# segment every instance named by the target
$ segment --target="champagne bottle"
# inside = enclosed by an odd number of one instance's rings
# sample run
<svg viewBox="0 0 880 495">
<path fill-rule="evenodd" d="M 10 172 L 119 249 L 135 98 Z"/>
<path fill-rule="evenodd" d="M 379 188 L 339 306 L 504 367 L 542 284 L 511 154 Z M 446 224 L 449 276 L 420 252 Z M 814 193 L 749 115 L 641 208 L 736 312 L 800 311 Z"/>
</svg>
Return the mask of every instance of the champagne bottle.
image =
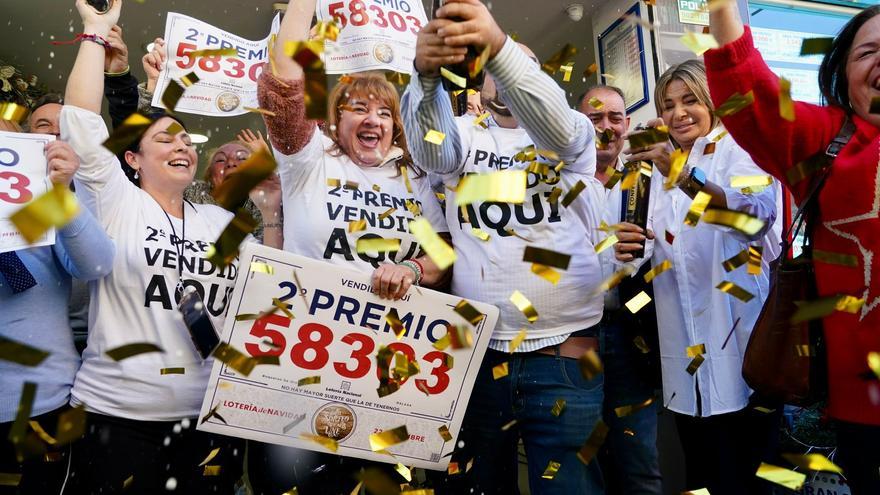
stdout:
<svg viewBox="0 0 880 495">
<path fill-rule="evenodd" d="M 625 222 L 634 224 L 646 231 L 647 225 L 651 180 L 651 172 L 654 164 L 650 161 L 625 162 L 625 175 L 639 173 L 632 186 L 628 191 L 624 217 Z M 645 241 L 641 241 L 642 248 L 636 251 L 631 252 L 634 258 L 643 258 Z M 645 130 L 641 133 L 632 133 L 638 142 L 639 134 L 647 134 L 648 130 L 640 125 L 634 130 Z M 632 136 L 630 142 L 632 147 Z"/>
<path fill-rule="evenodd" d="M 441 77 L 443 87 L 445 91 L 457 91 L 467 89 L 473 89 L 479 91 L 483 84 L 485 76 L 485 72 L 481 69 L 472 75 L 472 68 L 481 54 L 476 47 L 471 45 L 467 47 L 467 53 L 464 60 L 456 64 L 442 66 L 442 68 L 458 76 L 466 82 L 465 87 L 462 87 L 446 77 Z M 438 9 L 443 6 L 444 0 L 434 0 L 433 13 L 435 14 Z M 460 22 L 464 19 L 458 18 L 449 18 L 454 22 Z"/>
</svg>

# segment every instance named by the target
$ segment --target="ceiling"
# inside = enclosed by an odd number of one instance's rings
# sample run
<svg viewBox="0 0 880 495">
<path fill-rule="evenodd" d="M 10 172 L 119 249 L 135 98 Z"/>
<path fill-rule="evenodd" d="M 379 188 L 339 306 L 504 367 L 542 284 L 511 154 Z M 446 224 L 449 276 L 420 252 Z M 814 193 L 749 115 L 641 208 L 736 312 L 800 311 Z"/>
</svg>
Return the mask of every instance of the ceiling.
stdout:
<svg viewBox="0 0 880 495">
<path fill-rule="evenodd" d="M 56 91 L 63 92 L 65 79 L 72 65 L 76 50 L 76 45 L 51 46 L 50 40 L 69 40 L 82 29 L 72 0 L 0 0 L 7 23 L 0 31 L 0 60 L 17 65 L 27 74 L 34 74 Z M 174 11 L 189 15 L 249 39 L 259 39 L 266 35 L 272 16 L 272 0 L 126 0 L 120 24 L 127 44 L 133 73 L 140 80 L 145 79 L 139 60 L 144 53 L 143 46 L 164 32 L 166 11 Z M 542 60 L 550 57 L 566 43 L 571 43 L 579 49 L 575 67 L 584 67 L 593 61 L 592 29 L 589 14 L 602 0 L 583 0 L 585 15 L 579 22 L 570 21 L 564 8 L 575 0 L 496 0 L 486 2 L 503 29 L 518 36 L 519 41 L 528 44 Z M 201 148 L 215 147 L 233 138 L 235 133 L 246 127 L 262 129 L 262 122 L 259 116 L 249 114 L 244 116 L 220 118 L 186 116 L 186 122 L 192 131 L 207 134 L 211 140 Z M 570 100 L 576 98 L 586 85 L 574 76 L 571 83 L 566 83 Z M 432 0 L 424 0 L 427 12 Z"/>
</svg>

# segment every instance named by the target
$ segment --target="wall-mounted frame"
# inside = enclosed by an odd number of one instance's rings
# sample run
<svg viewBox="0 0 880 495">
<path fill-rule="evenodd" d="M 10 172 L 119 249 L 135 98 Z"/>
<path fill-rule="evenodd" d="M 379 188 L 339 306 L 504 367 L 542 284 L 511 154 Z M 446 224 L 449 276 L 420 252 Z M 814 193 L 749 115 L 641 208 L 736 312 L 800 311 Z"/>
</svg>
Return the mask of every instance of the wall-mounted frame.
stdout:
<svg viewBox="0 0 880 495">
<path fill-rule="evenodd" d="M 630 113 L 649 102 L 646 61 L 642 28 L 638 22 L 627 20 L 629 16 L 641 17 L 639 4 L 635 3 L 624 15 L 609 26 L 598 38 L 598 44 L 600 71 L 600 81 L 604 84 L 616 86 L 623 90 L 627 112 Z"/>
</svg>

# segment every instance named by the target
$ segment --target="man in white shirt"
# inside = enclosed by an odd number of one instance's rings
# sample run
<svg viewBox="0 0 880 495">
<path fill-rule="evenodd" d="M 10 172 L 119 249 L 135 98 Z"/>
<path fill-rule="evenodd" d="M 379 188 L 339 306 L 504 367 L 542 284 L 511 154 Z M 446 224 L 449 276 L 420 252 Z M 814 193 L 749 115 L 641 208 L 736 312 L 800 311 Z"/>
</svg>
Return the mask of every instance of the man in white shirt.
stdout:
<svg viewBox="0 0 880 495">
<path fill-rule="evenodd" d="M 529 481 L 533 493 L 602 494 L 601 473 L 595 458 L 586 464 L 577 457 L 601 416 L 602 375 L 585 377 L 578 364 L 579 357 L 597 348 L 598 325 L 602 312 L 602 296 L 593 292 L 601 282 L 601 271 L 594 247 L 602 206 L 602 187 L 595 177 L 594 129 L 586 117 L 569 108 L 563 91 L 542 71 L 531 52 L 518 46 L 499 28 L 484 5 L 476 0 L 462 0 L 445 4 L 419 33 L 414 76 L 402 99 L 402 112 L 410 149 L 418 166 L 441 177 L 447 189 L 446 217 L 458 256 L 452 282 L 452 293 L 497 305 L 502 311 L 472 393 L 453 461 L 463 468 L 437 493 L 517 493 L 517 443 L 522 437 L 528 459 Z M 464 45 L 489 46 L 488 74 L 480 96 L 491 115 L 483 128 L 471 115 L 454 118 L 448 96 L 440 89 L 440 66 L 463 61 Z M 528 171 L 525 197 L 521 204 L 478 200 L 459 209 L 455 205 L 457 184 L 465 174 L 528 169 L 535 160 L 540 164 Z M 570 255 L 570 262 L 555 284 L 536 275 L 523 260 L 527 246 Z M 538 315 L 529 319 L 509 299 L 517 291 L 526 297 Z M 422 139 L 432 128 L 447 136 L 439 146 Z M 533 157 L 523 158 L 519 153 L 530 146 L 542 151 Z M 517 346 L 511 343 L 524 330 L 526 339 Z M 570 203 L 559 199 L 573 190 Z M 560 159 L 565 165 L 555 171 Z"/>
<path fill-rule="evenodd" d="M 654 398 L 655 388 L 659 387 L 659 370 L 656 316 L 653 302 L 633 314 L 623 306 L 631 297 L 643 290 L 653 298 L 652 286 L 643 282 L 643 274 L 651 268 L 650 263 L 644 263 L 638 273 L 623 280 L 621 284 L 605 293 L 604 312 L 600 327 L 601 355 L 604 366 L 604 394 L 603 418 L 610 429 L 605 443 L 609 456 L 599 455 L 606 480 L 606 489 L 608 494 L 662 494 L 662 482 L 656 445 L 658 408 Z M 589 89 L 579 100 L 578 109 L 588 117 L 595 127 L 601 143 L 597 148 L 596 178 L 605 185 L 606 201 L 603 219 L 609 226 L 625 221 L 624 208 L 628 191 L 622 191 L 620 177 L 625 165 L 620 157 L 630 122 L 622 90 L 616 87 L 601 85 Z M 607 278 L 621 267 L 614 262 L 614 252 L 610 249 L 600 253 L 603 275 Z M 627 406 L 637 406 L 619 417 L 615 410 Z"/>
</svg>

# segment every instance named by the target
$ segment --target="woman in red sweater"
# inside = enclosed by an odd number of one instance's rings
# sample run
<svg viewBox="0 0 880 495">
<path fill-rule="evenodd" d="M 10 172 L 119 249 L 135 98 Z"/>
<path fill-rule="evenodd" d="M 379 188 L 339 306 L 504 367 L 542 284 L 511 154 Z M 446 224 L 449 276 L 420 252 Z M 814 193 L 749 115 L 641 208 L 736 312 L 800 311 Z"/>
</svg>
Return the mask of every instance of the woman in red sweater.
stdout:
<svg viewBox="0 0 880 495">
<path fill-rule="evenodd" d="M 868 366 L 868 353 L 880 351 L 880 162 L 880 114 L 870 112 L 872 98 L 880 98 L 880 5 L 868 8 L 855 17 L 842 29 L 820 67 L 819 83 L 828 106 L 818 106 L 795 101 L 795 119 L 792 123 L 782 118 L 779 111 L 779 83 L 754 46 L 750 30 L 742 25 L 735 2 L 711 12 L 711 31 L 722 47 L 705 53 L 711 95 L 717 107 L 735 93 L 754 92 L 754 103 L 723 120 L 725 126 L 756 163 L 791 189 L 799 203 L 806 195 L 810 180 L 790 181 L 788 172 L 813 155 L 824 151 L 840 130 L 848 115 L 855 125 L 855 133 L 837 157 L 818 198 L 820 211 L 813 235 L 814 249 L 845 255 L 858 262 L 845 265 L 815 260 L 819 296 L 850 295 L 864 300 L 864 304 L 855 314 L 838 311 L 824 318 L 829 366 L 829 414 L 837 420 L 838 450 L 836 461 L 841 465 L 855 495 L 880 494 L 880 382 Z"/>
</svg>

